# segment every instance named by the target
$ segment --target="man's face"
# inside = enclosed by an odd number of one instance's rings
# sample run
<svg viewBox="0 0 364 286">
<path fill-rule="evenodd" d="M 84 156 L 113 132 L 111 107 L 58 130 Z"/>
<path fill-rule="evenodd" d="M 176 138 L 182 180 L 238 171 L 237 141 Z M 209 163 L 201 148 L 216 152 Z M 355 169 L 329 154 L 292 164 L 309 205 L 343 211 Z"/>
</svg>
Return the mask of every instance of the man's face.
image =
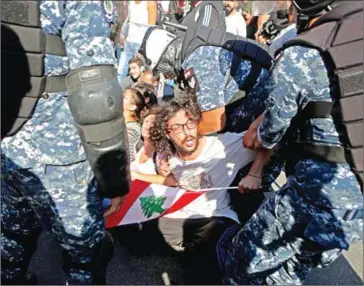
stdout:
<svg viewBox="0 0 364 286">
<path fill-rule="evenodd" d="M 225 8 L 228 15 L 238 7 L 238 2 L 237 0 L 235 1 L 230 1 L 226 0 L 225 3 Z"/>
<path fill-rule="evenodd" d="M 131 63 L 130 65 L 129 63 L 130 76 L 134 79 L 138 79 L 140 77 L 141 73 L 141 67 L 136 63 Z"/>
<path fill-rule="evenodd" d="M 190 117 L 188 115 L 185 110 L 180 110 L 169 120 L 167 125 L 168 135 L 169 140 L 171 141 L 179 153 L 184 155 L 188 155 L 193 154 L 197 150 L 198 146 L 198 137 L 199 137 L 197 129 L 197 122 Z"/>
<path fill-rule="evenodd" d="M 243 11 L 242 14 L 244 18 L 246 21 L 250 21 L 253 17 L 248 11 Z"/>
</svg>

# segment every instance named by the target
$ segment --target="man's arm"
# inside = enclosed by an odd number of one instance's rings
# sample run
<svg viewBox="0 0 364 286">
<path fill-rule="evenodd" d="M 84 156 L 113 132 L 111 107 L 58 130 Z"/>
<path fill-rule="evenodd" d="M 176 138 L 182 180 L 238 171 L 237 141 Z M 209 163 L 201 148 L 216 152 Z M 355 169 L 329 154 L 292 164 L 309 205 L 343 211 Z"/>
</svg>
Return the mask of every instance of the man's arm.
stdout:
<svg viewBox="0 0 364 286">
<path fill-rule="evenodd" d="M 248 131 L 246 133 L 243 138 L 243 146 L 252 150 L 256 150 L 255 145 L 257 137 L 257 131 L 260 124 L 263 120 L 264 116 L 262 113 L 255 121 L 253 121 L 249 127 Z"/>
<path fill-rule="evenodd" d="M 305 53 L 314 51 L 303 47 L 296 46 L 286 49 L 277 62 L 272 72 L 270 87 L 271 91 L 266 103 L 267 107 L 262 121 L 257 130 L 257 137 L 256 148 L 263 147 L 267 149 L 273 149 L 282 139 L 290 125 L 292 120 L 296 115 L 298 110 L 302 108 L 307 100 L 306 94 L 311 89 L 314 82 L 315 75 L 308 64 L 304 59 Z"/>
<path fill-rule="evenodd" d="M 253 122 L 244 138 L 244 146 L 257 151 L 256 158 L 250 170 L 249 175 L 242 180 L 239 185 L 239 190 L 250 189 L 257 188 L 261 180 L 263 173 L 264 167 L 269 161 L 272 154 L 272 150 L 280 142 L 298 111 L 299 107 L 303 101 L 303 97 L 301 91 L 304 86 L 310 87 L 312 83 L 313 74 L 309 67 L 297 54 L 300 54 L 299 48 L 295 47 L 287 49 L 276 64 L 275 69 L 273 70 L 269 85 L 271 87 L 271 91 L 267 101 L 267 110 Z"/>
<path fill-rule="evenodd" d="M 161 175 L 153 175 L 143 174 L 139 172 L 133 171 L 132 172 L 132 178 L 135 179 L 140 180 L 151 183 L 169 186 L 176 186 L 178 185 L 176 180 L 172 173 L 171 175 L 170 173 L 167 177 L 165 177 Z"/>
<path fill-rule="evenodd" d="M 147 5 L 148 13 L 148 25 L 156 25 L 158 14 L 158 10 L 156 1 L 148 1 L 148 7 Z"/>
<path fill-rule="evenodd" d="M 268 21 L 270 17 L 270 15 L 269 14 L 265 14 L 263 15 L 259 15 L 257 21 L 257 30 L 255 34 L 255 38 L 258 42 L 259 38 L 259 34 L 263 27 L 264 23 Z"/>
<path fill-rule="evenodd" d="M 256 156 L 247 176 L 246 176 L 240 181 L 238 186 L 239 190 L 239 192 L 243 194 L 252 191 L 260 189 L 261 187 L 262 178 L 264 173 L 264 167 L 268 164 L 272 154 L 272 152 L 273 151 L 262 148 L 257 150 L 256 151 Z"/>
</svg>

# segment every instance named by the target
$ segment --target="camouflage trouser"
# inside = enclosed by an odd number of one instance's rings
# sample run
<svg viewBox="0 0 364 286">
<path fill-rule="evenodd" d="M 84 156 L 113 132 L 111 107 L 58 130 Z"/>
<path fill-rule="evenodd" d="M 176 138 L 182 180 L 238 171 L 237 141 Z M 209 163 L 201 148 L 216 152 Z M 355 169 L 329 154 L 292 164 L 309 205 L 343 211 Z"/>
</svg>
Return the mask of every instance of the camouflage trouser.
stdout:
<svg viewBox="0 0 364 286">
<path fill-rule="evenodd" d="M 94 284 L 96 273 L 105 272 L 107 263 L 112 255 L 111 247 L 105 252 L 105 238 L 104 222 L 100 198 L 88 162 L 81 162 L 67 166 L 39 165 L 29 169 L 21 169 L 10 160 L 2 155 L 1 169 L 2 175 L 1 221 L 2 225 L 1 244 L 2 267 L 1 272 L 2 282 L 21 284 L 28 267 L 31 256 L 35 250 L 38 238 L 42 229 L 50 230 L 62 247 L 65 261 L 64 267 L 68 284 Z"/>
<path fill-rule="evenodd" d="M 308 202 L 301 192 L 293 189 L 288 184 L 276 194 L 268 198 L 243 228 L 236 234 L 232 233 L 229 243 L 224 243 L 227 249 L 224 267 L 224 284 L 238 284 L 242 285 L 253 284 L 277 284 L 281 285 L 288 284 L 301 284 L 313 267 L 325 267 L 335 260 L 341 253 L 343 249 L 347 249 L 351 243 L 362 239 L 363 229 L 362 208 L 354 210 L 339 210 L 320 206 Z"/>
</svg>

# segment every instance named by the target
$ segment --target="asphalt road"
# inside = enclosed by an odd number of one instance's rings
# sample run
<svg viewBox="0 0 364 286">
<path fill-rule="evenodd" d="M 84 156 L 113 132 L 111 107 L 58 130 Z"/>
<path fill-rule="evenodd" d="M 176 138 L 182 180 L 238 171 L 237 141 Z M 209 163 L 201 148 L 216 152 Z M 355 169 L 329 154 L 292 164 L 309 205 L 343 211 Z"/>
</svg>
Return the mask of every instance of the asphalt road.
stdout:
<svg viewBox="0 0 364 286">
<path fill-rule="evenodd" d="M 111 285 L 160 285 L 169 284 L 171 280 L 173 284 L 183 284 L 183 272 L 177 257 L 165 257 L 154 255 L 147 256 L 133 255 L 127 252 L 126 249 L 117 242 L 115 254 L 109 266 L 108 271 L 107 283 Z M 37 251 L 33 257 L 29 270 L 37 274 L 38 278 L 38 283 L 42 285 L 65 285 L 65 279 L 61 268 L 62 262 L 60 249 L 57 244 L 47 233 L 43 233 L 40 238 Z M 314 270 L 305 282 L 306 285 L 363 285 L 363 282 L 350 265 L 344 256 L 342 256 L 327 268 Z"/>
</svg>

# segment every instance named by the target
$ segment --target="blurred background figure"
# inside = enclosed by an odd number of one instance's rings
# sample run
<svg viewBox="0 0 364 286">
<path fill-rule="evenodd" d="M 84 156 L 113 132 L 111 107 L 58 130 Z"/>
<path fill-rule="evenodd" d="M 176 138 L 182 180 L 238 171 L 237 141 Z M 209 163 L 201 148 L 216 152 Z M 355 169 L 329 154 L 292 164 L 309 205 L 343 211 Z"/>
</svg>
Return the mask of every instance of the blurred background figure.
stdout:
<svg viewBox="0 0 364 286">
<path fill-rule="evenodd" d="M 139 90 L 133 88 L 129 88 L 124 91 L 123 96 L 123 113 L 127 129 L 129 148 L 130 162 L 134 161 L 135 157 L 135 146 L 136 142 L 140 139 L 141 131 L 140 119 L 141 113 L 145 108 L 145 102 L 143 96 Z"/>
<path fill-rule="evenodd" d="M 257 30 L 258 29 L 257 24 L 258 17 L 252 15 L 252 10 L 251 12 L 252 6 L 252 1 L 248 0 L 244 0 L 246 1 L 243 1 L 241 12 L 243 17 L 244 17 L 246 25 L 246 32 L 247 32 L 246 36 L 247 38 L 255 40 L 255 34 Z"/>
<path fill-rule="evenodd" d="M 128 68 L 128 64 L 129 60 L 135 57 L 139 48 L 141 44 L 148 25 L 156 25 L 158 13 L 157 5 L 157 1 L 134 0 L 136 1 L 129 1 L 128 14 L 128 24 L 124 28 L 122 32 L 125 39 L 124 49 L 122 54 L 120 58 L 118 69 L 118 79 L 120 83 L 124 77 L 127 76 Z"/>
<path fill-rule="evenodd" d="M 149 130 L 155 123 L 157 114 L 160 113 L 160 108 L 158 105 L 154 105 L 154 106 L 142 113 L 141 120 L 141 136 L 139 140 L 135 146 L 135 160 L 131 164 L 131 172 L 139 172 L 143 174 L 147 174 L 156 175 L 156 166 L 154 161 L 156 156 L 156 149 L 153 143 L 150 139 L 150 135 Z"/>
<path fill-rule="evenodd" d="M 129 70 L 129 75 L 122 79 L 121 83 L 120 81 L 121 87 L 123 92 L 128 88 L 134 87 L 137 83 L 141 76 L 141 75 L 145 68 L 141 60 L 137 58 L 130 59 L 128 64 Z"/>
<path fill-rule="evenodd" d="M 158 100 L 155 91 L 155 87 L 154 89 L 153 85 L 140 81 L 135 87 L 143 96 L 146 107 L 147 108 L 149 108 L 153 106 L 158 104 Z"/>
<path fill-rule="evenodd" d="M 158 24 L 162 22 L 167 14 L 168 14 L 170 2 L 172 2 L 169 0 L 159 0 L 158 3 Z"/>
<path fill-rule="evenodd" d="M 159 74 L 155 73 L 154 73 L 150 70 L 145 70 L 141 76 L 141 82 L 148 84 L 152 86 L 153 86 L 154 91 L 157 92 L 160 78 Z"/>
<path fill-rule="evenodd" d="M 281 31 L 293 23 L 293 18 L 289 14 L 288 10 L 291 4 L 291 1 L 280 0 L 282 1 L 251 1 L 252 3 L 251 14 L 258 17 L 257 22 L 257 30 L 254 36 L 257 41 L 264 44 L 270 44 L 275 36 Z"/>
<path fill-rule="evenodd" d="M 181 22 L 191 10 L 199 4 L 201 0 L 171 0 L 173 1 L 169 1 L 169 6 L 168 17 L 170 21 L 175 22 Z"/>
<path fill-rule="evenodd" d="M 245 20 L 240 11 L 239 2 L 238 0 L 226 0 L 225 3 L 226 19 L 226 31 L 235 35 L 239 35 L 243 37 L 246 37 L 247 33 Z"/>
<path fill-rule="evenodd" d="M 174 96 L 174 92 L 173 88 L 161 73 L 153 72 L 151 70 L 148 70 L 144 71 L 140 79 L 141 82 L 153 86 L 154 91 L 158 99 L 158 101 L 164 100 L 168 100 Z"/>
<path fill-rule="evenodd" d="M 270 45 L 275 37 L 283 30 L 292 24 L 294 24 L 292 15 L 291 14 L 291 8 L 290 10 L 291 5 L 289 2 L 281 1 L 288 4 L 281 7 L 277 7 L 277 11 L 272 11 L 268 20 L 264 23 L 260 32 L 257 40 L 262 43 Z M 257 10 L 256 13 L 260 13 Z"/>
<path fill-rule="evenodd" d="M 269 15 L 269 19 L 263 23 L 263 25 L 261 29 L 257 31 L 256 36 L 257 36 L 256 40 L 260 43 L 268 45 L 270 53 L 274 55 L 275 51 L 282 47 L 285 42 L 291 39 L 297 35 L 297 31 L 296 26 L 293 20 L 292 13 L 292 6 L 290 1 L 278 1 L 274 2 L 272 1 L 267 4 L 265 2 L 267 1 L 253 1 L 251 10 L 253 14 L 258 17 L 265 17 L 265 15 Z"/>
<path fill-rule="evenodd" d="M 128 17 L 128 2 L 126 1 L 113 1 L 117 12 L 118 17 L 115 26 L 115 37 L 112 39 L 114 43 L 116 60 L 117 60 L 117 64 L 119 62 L 121 54 L 123 48 L 123 44 L 125 40 L 121 32 L 124 25 Z"/>
</svg>

